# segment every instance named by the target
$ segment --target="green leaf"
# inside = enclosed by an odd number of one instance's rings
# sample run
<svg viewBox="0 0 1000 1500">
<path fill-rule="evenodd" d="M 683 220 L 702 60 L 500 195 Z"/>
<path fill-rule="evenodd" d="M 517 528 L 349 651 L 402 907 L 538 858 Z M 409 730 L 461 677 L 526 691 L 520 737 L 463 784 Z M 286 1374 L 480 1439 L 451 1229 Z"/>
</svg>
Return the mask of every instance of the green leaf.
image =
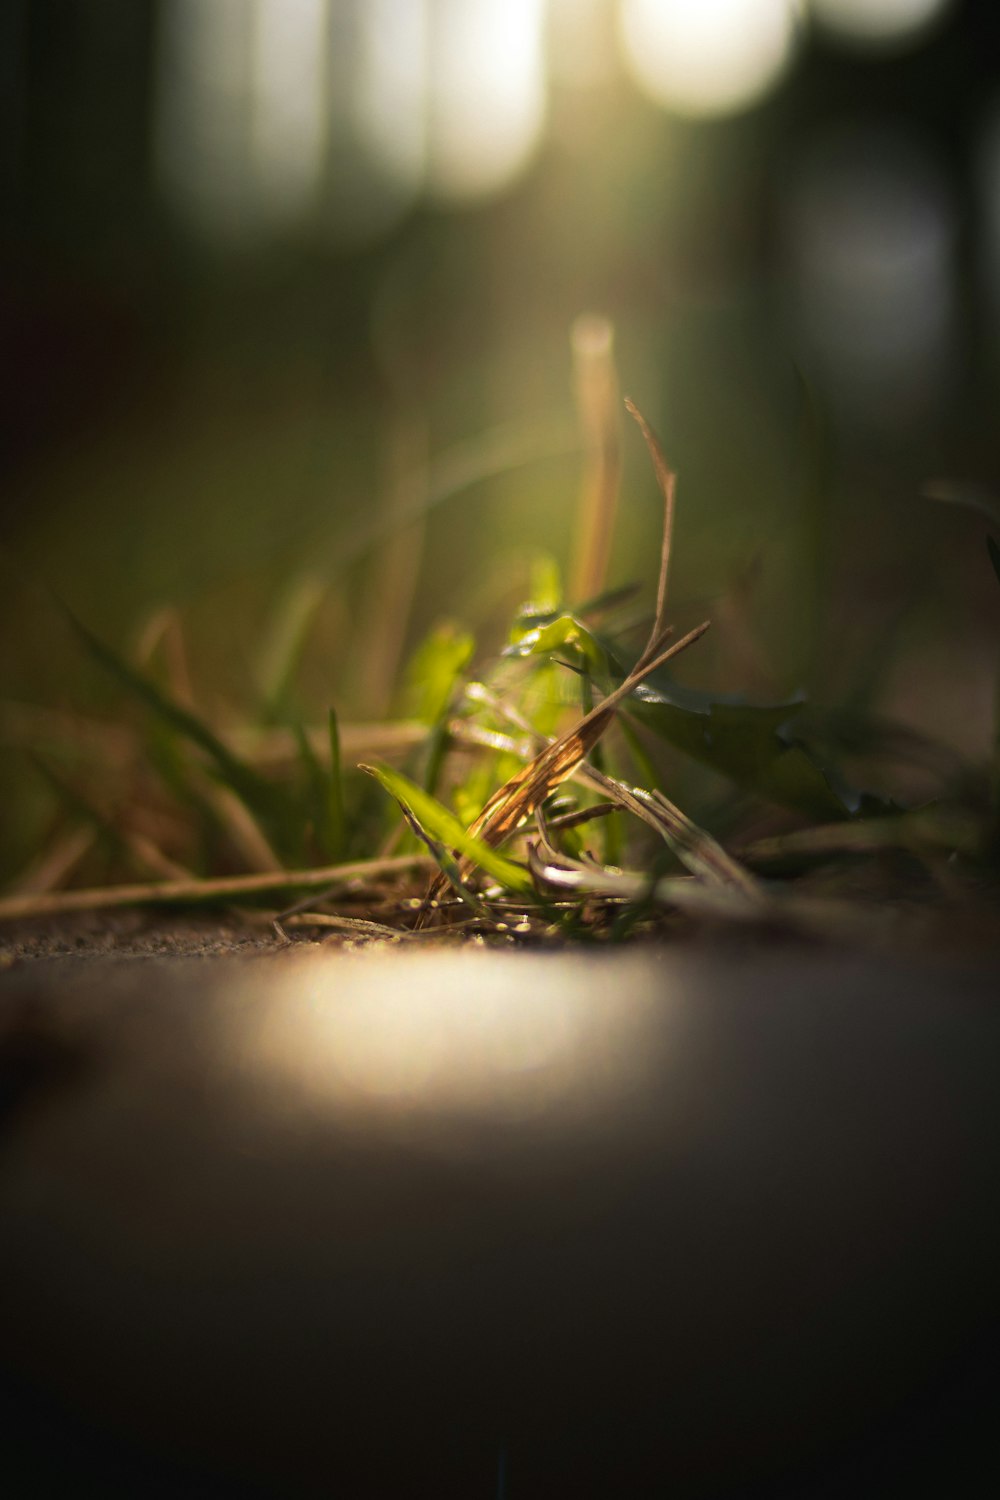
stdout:
<svg viewBox="0 0 1000 1500">
<path fill-rule="evenodd" d="M 608 671 L 608 659 L 604 648 L 585 624 L 573 614 L 564 613 L 551 620 L 523 629 L 515 627 L 510 644 L 505 648 L 504 655 L 520 658 L 537 655 L 545 655 L 570 646 L 578 648 L 584 657 L 592 673 L 605 677 Z"/>
<path fill-rule="evenodd" d="M 481 840 L 470 835 L 457 817 L 426 791 L 400 772 L 385 765 L 375 766 L 364 764 L 360 768 L 376 778 L 432 838 L 476 863 L 483 871 L 508 889 L 521 894 L 532 894 L 534 889 L 530 875 L 521 865 L 507 858 Z"/>
<path fill-rule="evenodd" d="M 803 705 L 756 706 L 711 702 L 706 709 L 694 709 L 669 701 L 661 691 L 643 685 L 628 705 L 628 711 L 662 739 L 725 776 L 741 788 L 802 813 L 829 821 L 849 817 L 849 809 L 804 746 L 794 738 L 794 722 Z"/>
</svg>

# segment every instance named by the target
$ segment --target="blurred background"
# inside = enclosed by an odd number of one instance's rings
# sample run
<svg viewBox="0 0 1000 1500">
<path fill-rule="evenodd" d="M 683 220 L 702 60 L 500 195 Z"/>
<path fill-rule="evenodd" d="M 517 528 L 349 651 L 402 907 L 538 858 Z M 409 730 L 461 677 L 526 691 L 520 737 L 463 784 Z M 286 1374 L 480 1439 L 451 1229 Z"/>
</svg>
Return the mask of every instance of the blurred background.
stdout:
<svg viewBox="0 0 1000 1500">
<path fill-rule="evenodd" d="M 2 434 L 2 876 L 24 866 L 52 814 L 52 788 L 26 758 L 49 714 L 107 709 L 113 695 L 71 641 L 48 592 L 139 661 L 183 631 L 191 692 L 217 724 L 270 703 L 272 717 L 374 716 L 393 708 L 399 665 L 436 620 L 459 618 L 495 646 L 540 553 L 569 564 L 581 463 L 569 331 L 581 312 L 612 319 L 621 381 L 657 427 L 681 479 L 673 588 L 680 624 L 711 612 L 718 626 L 683 671 L 697 686 L 766 702 L 803 692 L 825 704 L 859 700 L 983 759 L 990 745 L 1000 598 L 985 550 L 985 515 L 926 497 L 925 485 L 943 480 L 980 499 L 1000 490 L 1000 85 L 991 0 L 102 0 L 5 0 L 0 9 L 0 422 Z M 648 458 L 630 427 L 611 581 L 653 580 L 661 510 Z M 291 637 L 309 627 L 293 687 L 275 683 Z"/>
</svg>

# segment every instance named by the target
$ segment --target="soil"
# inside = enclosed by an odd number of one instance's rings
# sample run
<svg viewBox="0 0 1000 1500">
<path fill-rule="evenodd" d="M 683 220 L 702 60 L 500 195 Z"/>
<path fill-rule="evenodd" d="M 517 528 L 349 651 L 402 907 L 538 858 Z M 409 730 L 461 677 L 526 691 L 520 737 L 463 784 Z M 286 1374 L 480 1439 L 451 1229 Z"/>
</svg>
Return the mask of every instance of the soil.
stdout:
<svg viewBox="0 0 1000 1500">
<path fill-rule="evenodd" d="M 635 935 L 630 947 L 651 940 L 698 951 L 739 950 L 763 956 L 769 949 L 808 948 L 849 953 L 976 962 L 996 966 L 1000 957 L 1000 902 L 995 888 L 974 891 L 966 901 L 943 901 L 920 891 L 920 899 L 859 887 L 812 922 L 755 925 L 717 924 L 677 916 L 655 934 Z M 265 912 L 120 907 L 0 921 L 0 971 L 31 960 L 254 957 L 324 950 L 380 949 L 387 944 L 376 936 L 289 924 L 279 928 Z M 463 942 L 456 932 L 441 940 L 450 947 Z"/>
<path fill-rule="evenodd" d="M 168 913 L 137 908 L 26 919 L 0 926 L 0 968 L 8 968 L 24 960 L 73 957 L 82 959 L 107 958 L 252 956 L 274 954 L 295 946 L 314 947 L 314 934 L 294 930 L 283 937 L 268 920 L 219 917 L 218 913 Z"/>
</svg>

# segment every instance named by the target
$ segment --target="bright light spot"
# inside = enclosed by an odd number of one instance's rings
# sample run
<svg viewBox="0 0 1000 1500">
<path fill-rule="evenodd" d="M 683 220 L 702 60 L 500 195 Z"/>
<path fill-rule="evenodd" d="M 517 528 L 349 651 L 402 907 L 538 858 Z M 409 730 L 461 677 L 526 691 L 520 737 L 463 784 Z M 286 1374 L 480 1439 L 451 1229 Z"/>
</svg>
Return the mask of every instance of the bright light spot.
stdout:
<svg viewBox="0 0 1000 1500">
<path fill-rule="evenodd" d="M 322 220 L 325 230 L 338 242 L 362 243 L 388 231 L 411 205 L 423 185 L 426 143 L 427 0 L 336 0 L 332 12 L 333 24 L 327 40 L 328 105 L 327 154 Z"/>
<path fill-rule="evenodd" d="M 322 42 L 326 32 L 327 0 L 257 0 L 252 69 L 252 149 L 256 180 L 261 195 L 275 216 L 299 215 L 311 206 L 319 184 L 323 160 L 324 136 L 324 78 Z"/>
<path fill-rule="evenodd" d="M 166 194 L 175 210 L 199 232 L 221 239 L 243 235 L 256 197 L 249 137 L 250 113 L 250 72 L 254 10 L 240 0 L 177 0 L 162 9 L 158 53 L 158 98 L 156 140 L 158 171 Z"/>
<path fill-rule="evenodd" d="M 946 12 L 952 0 L 811 0 L 813 10 L 818 20 L 831 31 L 850 41 L 878 46 L 904 43 L 918 36 Z"/>
<path fill-rule="evenodd" d="M 946 187 L 935 166 L 913 142 L 885 131 L 870 129 L 822 142 L 800 163 L 789 193 L 788 226 L 792 276 L 800 326 L 846 401 L 878 417 L 877 405 L 911 415 L 938 387 L 947 367 L 954 308 L 953 271 L 954 221 Z"/>
<path fill-rule="evenodd" d="M 332 1108 L 368 1106 L 380 1112 L 455 1111 L 533 1119 L 550 1110 L 573 1113 L 573 1101 L 590 1111 L 623 1085 L 623 1078 L 643 1066 L 642 1039 L 651 1017 L 649 985 L 611 986 L 599 966 L 518 955 L 513 961 L 490 954 L 407 953 L 401 956 L 315 959 L 285 970 L 268 985 L 269 1007 L 252 1050 L 269 1070 L 290 1079 L 314 1101 Z M 656 988 L 657 1010 L 662 1015 L 668 999 Z"/>
<path fill-rule="evenodd" d="M 637 83 L 658 103 L 679 114 L 698 116 L 727 114 L 751 106 L 772 89 L 790 63 L 796 32 L 794 0 L 624 0 L 621 13 L 621 29 L 626 61 Z"/>
<path fill-rule="evenodd" d="M 156 125 L 158 172 L 165 194 L 180 217 L 208 239 L 245 239 L 317 218 L 336 239 L 363 240 L 386 230 L 426 185 L 433 196 L 446 201 L 485 198 L 509 185 L 528 162 L 541 136 L 546 111 L 545 0 L 174 0 L 161 8 Z"/>
<path fill-rule="evenodd" d="M 362 136 L 385 171 L 409 193 L 416 191 L 422 181 L 426 152 L 426 81 L 428 17 L 425 0 L 366 0 L 353 115 Z"/>
<path fill-rule="evenodd" d="M 549 0 L 548 42 L 551 75 L 559 83 L 581 88 L 604 84 L 612 75 L 616 66 L 614 43 L 613 14 L 608 0 Z"/>
<path fill-rule="evenodd" d="M 544 0 L 438 0 L 432 11 L 429 63 L 428 182 L 432 195 L 446 201 L 487 198 L 508 186 L 527 164 L 541 136 L 546 110 L 546 83 L 543 38 Z"/>
</svg>

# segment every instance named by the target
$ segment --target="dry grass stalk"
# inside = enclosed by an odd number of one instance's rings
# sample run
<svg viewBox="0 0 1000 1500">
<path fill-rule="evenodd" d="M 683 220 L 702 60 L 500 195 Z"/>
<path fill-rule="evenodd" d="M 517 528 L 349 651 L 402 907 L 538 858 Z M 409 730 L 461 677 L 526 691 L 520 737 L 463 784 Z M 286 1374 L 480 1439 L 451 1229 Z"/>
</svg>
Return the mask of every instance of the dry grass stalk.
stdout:
<svg viewBox="0 0 1000 1500">
<path fill-rule="evenodd" d="M 621 449 L 618 381 L 613 352 L 614 333 L 612 324 L 605 317 L 589 314 L 577 318 L 571 330 L 575 395 L 584 453 L 582 487 L 575 531 L 576 547 L 570 574 L 572 598 L 583 601 L 599 594 L 604 587 L 616 515 L 621 473 Z"/>
<path fill-rule="evenodd" d="M 326 888 L 332 891 L 353 882 L 366 881 L 373 883 L 431 867 L 433 862 L 425 855 L 417 853 L 378 860 L 367 860 L 320 868 L 205 879 L 197 878 L 12 896 L 0 900 L 0 920 L 12 920 L 128 906 L 179 905 L 304 889 Z"/>
</svg>

